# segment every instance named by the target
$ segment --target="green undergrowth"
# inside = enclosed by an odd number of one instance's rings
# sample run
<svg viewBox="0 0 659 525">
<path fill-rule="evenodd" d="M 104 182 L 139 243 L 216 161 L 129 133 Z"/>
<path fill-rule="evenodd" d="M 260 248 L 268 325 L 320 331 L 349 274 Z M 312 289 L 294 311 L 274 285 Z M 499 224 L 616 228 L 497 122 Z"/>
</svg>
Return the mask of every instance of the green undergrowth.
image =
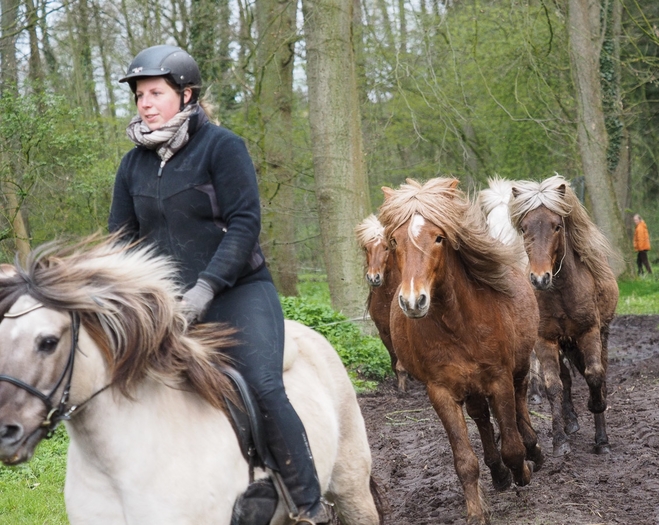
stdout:
<svg viewBox="0 0 659 525">
<path fill-rule="evenodd" d="M 390 358 L 380 339 L 375 337 L 364 335 L 360 328 L 348 320 L 346 316 L 332 309 L 329 303 L 329 296 L 326 283 L 303 281 L 300 285 L 301 296 L 297 297 L 281 297 L 285 318 L 295 320 L 313 328 L 327 338 L 337 351 L 347 369 L 357 390 L 371 389 L 391 372 Z"/>
<path fill-rule="evenodd" d="M 64 428 L 60 426 L 51 439 L 43 442 L 39 445 L 34 457 L 29 463 L 13 467 L 0 466 L 0 524 L 15 525 L 61 525 L 68 524 L 65 508 L 63 494 L 66 469 L 66 452 L 68 445 L 68 437 Z"/>
<path fill-rule="evenodd" d="M 631 314 L 659 314 L 659 280 L 656 280 L 653 275 L 645 278 L 638 278 L 631 280 L 622 280 L 618 282 L 620 294 L 616 312 L 618 315 Z"/>
</svg>

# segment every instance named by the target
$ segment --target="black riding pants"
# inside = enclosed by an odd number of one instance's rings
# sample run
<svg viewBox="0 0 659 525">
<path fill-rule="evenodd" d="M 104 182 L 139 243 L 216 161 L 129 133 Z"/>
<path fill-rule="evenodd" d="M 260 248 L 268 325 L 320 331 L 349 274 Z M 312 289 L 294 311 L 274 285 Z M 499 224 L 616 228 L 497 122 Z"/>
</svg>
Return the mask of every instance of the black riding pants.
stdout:
<svg viewBox="0 0 659 525">
<path fill-rule="evenodd" d="M 284 338 L 284 319 L 279 298 L 266 267 L 254 275 L 242 280 L 235 286 L 223 292 L 215 298 L 203 322 L 219 321 L 227 323 L 239 329 L 236 337 L 241 343 L 224 351 L 232 358 L 234 367 L 241 373 L 256 395 L 257 401 L 263 413 L 267 440 L 281 473 L 295 503 L 302 511 L 317 506 L 320 500 L 320 489 L 305 430 L 285 392 L 282 377 Z"/>
</svg>

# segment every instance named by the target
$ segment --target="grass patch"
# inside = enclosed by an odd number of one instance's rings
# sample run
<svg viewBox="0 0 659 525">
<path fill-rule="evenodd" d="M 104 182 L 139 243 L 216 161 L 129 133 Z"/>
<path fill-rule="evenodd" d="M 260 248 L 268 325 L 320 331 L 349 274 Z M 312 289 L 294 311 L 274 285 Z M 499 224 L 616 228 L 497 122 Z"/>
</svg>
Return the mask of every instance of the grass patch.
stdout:
<svg viewBox="0 0 659 525">
<path fill-rule="evenodd" d="M 43 441 L 38 447 L 34 457 L 29 463 L 13 467 L 0 467 L 0 523 L 15 525 L 68 525 L 63 495 L 66 467 L 66 454 L 68 446 L 68 437 L 63 426 L 60 426 L 51 440 Z"/>
<path fill-rule="evenodd" d="M 618 282 L 620 294 L 616 313 L 620 315 L 627 314 L 659 314 L 659 282 L 653 278 L 637 279 L 631 280 L 622 280 Z"/>
</svg>

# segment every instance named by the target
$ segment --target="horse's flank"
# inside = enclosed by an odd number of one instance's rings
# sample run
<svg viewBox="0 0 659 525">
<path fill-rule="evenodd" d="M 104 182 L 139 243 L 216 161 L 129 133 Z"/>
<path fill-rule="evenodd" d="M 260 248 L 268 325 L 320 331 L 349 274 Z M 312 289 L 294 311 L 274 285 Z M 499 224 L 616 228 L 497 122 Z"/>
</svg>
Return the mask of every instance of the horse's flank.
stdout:
<svg viewBox="0 0 659 525">
<path fill-rule="evenodd" d="M 213 349 L 232 343 L 230 336 L 234 331 L 218 325 L 197 326 L 186 336 L 187 324 L 177 299 L 181 294 L 174 266 L 168 259 L 154 256 L 152 248 L 145 245 L 137 247 L 118 242 L 117 235 L 101 241 L 95 236 L 70 246 L 59 243 L 48 243 L 32 254 L 24 267 L 17 267 L 15 275 L 4 278 L 0 293 L 0 315 L 4 314 L 20 295 L 28 294 L 49 308 L 78 312 L 84 327 L 101 350 L 110 369 L 111 382 L 129 397 L 137 384 L 148 376 L 180 388 L 191 388 L 215 407 L 225 408 L 224 395 L 232 397 L 232 389 L 228 379 L 217 369 L 227 364 L 226 357 Z"/>
<path fill-rule="evenodd" d="M 478 282 L 509 295 L 513 293 L 508 275 L 511 266 L 518 262 L 518 254 L 514 248 L 503 244 L 491 237 L 478 204 L 466 198 L 463 192 L 456 188 L 456 179 L 444 178 L 435 178 L 422 185 L 415 181 L 409 179 L 407 184 L 401 185 L 400 189 L 390 194 L 380 208 L 380 221 L 385 227 L 385 237 L 389 239 L 391 234 L 412 218 L 417 213 L 443 230 L 447 239 L 462 259 L 468 275 Z"/>
</svg>

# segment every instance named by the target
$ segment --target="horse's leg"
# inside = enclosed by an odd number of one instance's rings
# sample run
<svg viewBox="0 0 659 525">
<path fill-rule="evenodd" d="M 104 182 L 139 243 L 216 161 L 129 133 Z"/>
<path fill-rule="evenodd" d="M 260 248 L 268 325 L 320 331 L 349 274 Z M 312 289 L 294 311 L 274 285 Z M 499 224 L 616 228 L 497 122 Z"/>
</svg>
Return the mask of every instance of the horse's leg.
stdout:
<svg viewBox="0 0 659 525">
<path fill-rule="evenodd" d="M 538 444 L 537 435 L 531 424 L 527 401 L 527 392 L 529 380 L 528 375 L 524 374 L 519 377 L 514 377 L 517 428 L 520 434 L 526 450 L 526 458 L 534 463 L 533 471 L 538 471 L 542 467 L 544 460 L 541 449 Z"/>
<path fill-rule="evenodd" d="M 511 469 L 516 485 L 525 486 L 530 482 L 532 471 L 532 464 L 525 461 L 526 450 L 517 425 L 517 413 L 513 381 L 508 378 L 503 378 L 494 385 L 490 399 L 490 404 L 499 424 L 501 435 L 501 453 L 504 463 Z M 524 389 L 524 397 L 526 394 L 526 389 Z"/>
<path fill-rule="evenodd" d="M 599 327 L 594 327 L 579 338 L 577 344 L 583 354 L 585 367 L 584 376 L 589 388 L 590 396 L 589 394 L 588 409 L 595 414 L 603 413 L 606 408 L 606 358 L 603 360 L 602 344 L 600 331 Z"/>
<path fill-rule="evenodd" d="M 485 505 L 479 484 L 479 469 L 478 460 L 469 441 L 467 426 L 461 406 L 454 400 L 451 394 L 446 388 L 428 383 L 427 388 L 429 398 L 445 429 L 450 442 L 453 453 L 455 469 L 463 488 L 467 507 L 468 524 L 487 524 L 489 520 L 486 515 Z"/>
<path fill-rule="evenodd" d="M 465 403 L 467 412 L 477 425 L 483 447 L 485 463 L 490 470 L 494 488 L 498 491 L 502 491 L 508 488 L 512 482 L 512 476 L 510 470 L 503 462 L 495 440 L 494 429 L 490 417 L 490 412 L 486 398 L 479 396 L 470 396 Z"/>
<path fill-rule="evenodd" d="M 543 395 L 542 392 L 543 385 L 542 384 L 542 373 L 540 363 L 534 351 L 531 354 L 531 366 L 529 372 L 529 385 L 528 394 L 529 398 L 528 402 L 535 405 L 541 404 Z"/>
<path fill-rule="evenodd" d="M 604 413 L 594 414 L 595 426 L 595 447 L 594 449 L 597 454 L 605 454 L 610 453 L 610 447 L 606 430 L 606 423 Z M 602 364 L 606 370 L 608 366 L 608 347 L 609 327 L 608 324 L 601 326 Z M 607 396 L 606 381 L 603 386 L 604 395 Z"/>
<path fill-rule="evenodd" d="M 559 351 L 559 346 L 557 342 L 548 341 L 540 337 L 536 343 L 535 350 L 543 370 L 547 395 L 551 406 L 552 414 L 553 456 L 562 456 L 570 453 L 570 446 L 564 428 L 564 422 L 562 409 L 563 405 L 563 387 L 560 376 Z"/>
<path fill-rule="evenodd" d="M 565 423 L 564 429 L 567 434 L 572 434 L 578 431 L 580 427 L 578 421 L 578 416 L 574 408 L 571 389 L 572 385 L 572 379 L 570 371 L 563 358 L 559 357 L 560 372 L 560 376 L 563 386 L 563 402 L 562 406 Z"/>
</svg>

